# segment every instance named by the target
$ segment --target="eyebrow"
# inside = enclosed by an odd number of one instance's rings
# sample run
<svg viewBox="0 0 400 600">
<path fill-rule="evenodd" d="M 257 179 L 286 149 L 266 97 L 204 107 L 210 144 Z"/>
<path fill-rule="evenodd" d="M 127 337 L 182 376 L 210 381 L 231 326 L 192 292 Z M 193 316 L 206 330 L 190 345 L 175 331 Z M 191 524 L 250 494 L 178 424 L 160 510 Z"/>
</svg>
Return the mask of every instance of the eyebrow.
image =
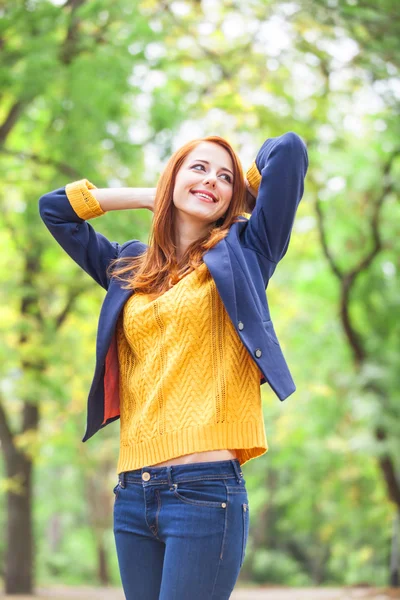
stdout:
<svg viewBox="0 0 400 600">
<path fill-rule="evenodd" d="M 194 159 L 190 162 L 202 162 L 208 165 L 210 164 L 209 161 L 201 159 Z M 221 167 L 221 170 L 227 171 L 232 174 L 233 177 L 233 172 L 229 169 L 224 167 Z"/>
</svg>

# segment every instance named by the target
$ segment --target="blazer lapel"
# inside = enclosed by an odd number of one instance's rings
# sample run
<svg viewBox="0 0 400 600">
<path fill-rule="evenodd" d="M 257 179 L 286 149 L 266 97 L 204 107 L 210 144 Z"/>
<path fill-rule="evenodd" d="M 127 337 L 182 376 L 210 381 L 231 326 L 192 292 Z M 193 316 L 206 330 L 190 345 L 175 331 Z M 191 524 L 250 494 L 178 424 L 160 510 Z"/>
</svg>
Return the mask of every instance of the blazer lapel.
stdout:
<svg viewBox="0 0 400 600">
<path fill-rule="evenodd" d="M 125 290 L 120 287 L 117 282 L 112 281 L 107 294 L 102 305 L 99 320 L 99 327 L 96 347 L 98 360 L 104 359 L 110 344 L 112 335 L 114 331 L 120 312 L 128 298 L 133 293 L 132 290 Z"/>
</svg>

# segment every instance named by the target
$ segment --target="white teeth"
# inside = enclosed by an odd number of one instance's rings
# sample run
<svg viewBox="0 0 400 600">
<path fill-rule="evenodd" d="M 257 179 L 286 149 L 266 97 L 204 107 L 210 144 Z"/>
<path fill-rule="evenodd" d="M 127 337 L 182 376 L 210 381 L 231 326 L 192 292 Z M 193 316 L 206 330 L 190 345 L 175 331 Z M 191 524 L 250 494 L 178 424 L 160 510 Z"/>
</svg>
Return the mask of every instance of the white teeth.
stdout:
<svg viewBox="0 0 400 600">
<path fill-rule="evenodd" d="M 200 193 L 196 192 L 195 191 L 194 195 L 202 197 L 213 202 L 215 202 L 215 200 L 211 197 L 205 194 Z"/>
</svg>

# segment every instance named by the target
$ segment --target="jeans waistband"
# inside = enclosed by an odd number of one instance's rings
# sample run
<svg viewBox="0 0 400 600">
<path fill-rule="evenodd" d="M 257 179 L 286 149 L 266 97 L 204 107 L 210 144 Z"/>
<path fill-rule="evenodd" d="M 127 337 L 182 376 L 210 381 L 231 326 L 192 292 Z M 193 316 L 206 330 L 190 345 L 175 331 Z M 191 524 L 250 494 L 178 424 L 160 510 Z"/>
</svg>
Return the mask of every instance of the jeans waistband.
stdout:
<svg viewBox="0 0 400 600">
<path fill-rule="evenodd" d="M 145 467 L 130 471 L 123 472 L 118 475 L 119 485 L 123 488 L 128 483 L 142 483 L 145 485 L 151 485 L 165 483 L 171 484 L 174 482 L 192 481 L 196 480 L 209 479 L 231 478 L 235 477 L 238 482 L 242 481 L 243 475 L 239 461 L 237 458 L 229 460 L 163 466 L 159 467 L 153 466 Z"/>
</svg>

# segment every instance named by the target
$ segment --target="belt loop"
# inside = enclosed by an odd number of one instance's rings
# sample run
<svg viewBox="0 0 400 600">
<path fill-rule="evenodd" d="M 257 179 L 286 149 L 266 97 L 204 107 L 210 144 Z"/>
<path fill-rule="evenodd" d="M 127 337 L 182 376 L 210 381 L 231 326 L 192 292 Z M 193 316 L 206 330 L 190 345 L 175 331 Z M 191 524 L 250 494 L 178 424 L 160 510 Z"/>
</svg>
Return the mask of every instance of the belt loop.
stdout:
<svg viewBox="0 0 400 600">
<path fill-rule="evenodd" d="M 242 479 L 243 474 L 241 470 L 240 466 L 238 466 L 238 459 L 232 459 L 231 462 L 235 472 L 237 481 L 239 484 L 241 481 L 241 477 Z"/>
<path fill-rule="evenodd" d="M 125 472 L 122 472 L 119 477 L 120 477 L 120 486 L 121 488 L 125 488 Z"/>
<path fill-rule="evenodd" d="M 167 473 L 168 483 L 169 487 L 172 487 L 173 483 L 172 482 L 172 478 L 171 474 L 172 466 L 167 466 L 166 469 L 167 469 Z"/>
</svg>

